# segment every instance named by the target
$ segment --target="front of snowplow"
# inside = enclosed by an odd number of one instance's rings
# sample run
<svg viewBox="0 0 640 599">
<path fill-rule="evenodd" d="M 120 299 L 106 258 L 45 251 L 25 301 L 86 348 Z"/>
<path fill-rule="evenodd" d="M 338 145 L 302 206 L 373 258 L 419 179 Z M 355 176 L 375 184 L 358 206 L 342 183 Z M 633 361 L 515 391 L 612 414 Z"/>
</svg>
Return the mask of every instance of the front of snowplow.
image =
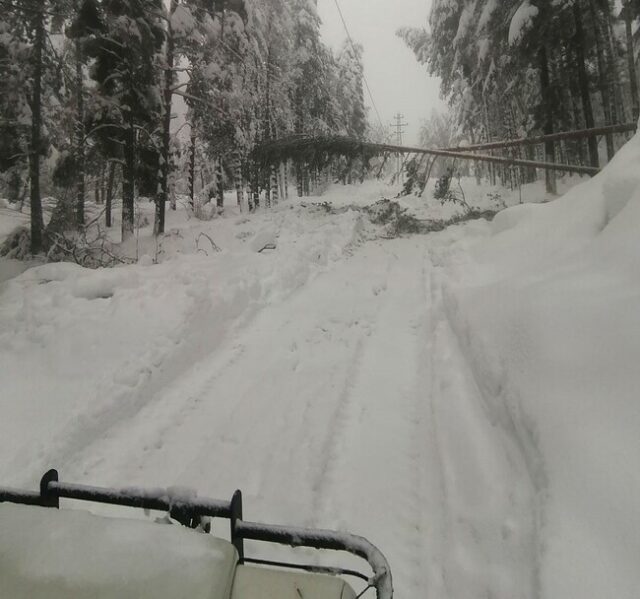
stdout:
<svg viewBox="0 0 640 599">
<path fill-rule="evenodd" d="M 391 574 L 387 561 L 380 551 L 364 538 L 344 533 L 255 523 L 242 520 L 242 495 L 238 490 L 229 501 L 213 500 L 165 489 L 109 489 L 61 482 L 55 469 L 43 475 L 39 493 L 0 487 L 0 597 L 8 599 L 130 599 L 356 599 L 356 593 L 343 577 L 354 577 L 367 582 L 359 597 L 370 588 L 375 590 L 378 599 L 393 599 Z M 373 570 L 370 576 L 353 570 L 254 558 L 245 555 L 244 540 L 299 547 L 348 552 L 366 560 Z M 58 510 L 61 498 L 161 511 L 185 526 L 168 526 L 144 520 L 104 517 L 73 509 Z M 230 541 L 200 531 L 210 532 L 212 518 L 228 519 L 230 523 Z"/>
</svg>

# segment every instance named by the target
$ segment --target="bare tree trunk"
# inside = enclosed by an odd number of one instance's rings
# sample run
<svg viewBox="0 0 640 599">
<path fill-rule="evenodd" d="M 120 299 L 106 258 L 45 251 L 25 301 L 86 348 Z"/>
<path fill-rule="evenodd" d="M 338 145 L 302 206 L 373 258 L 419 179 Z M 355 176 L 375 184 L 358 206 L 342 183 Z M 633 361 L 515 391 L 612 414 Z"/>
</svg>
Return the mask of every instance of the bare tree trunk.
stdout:
<svg viewBox="0 0 640 599">
<path fill-rule="evenodd" d="M 582 17 L 582 9 L 580 0 L 574 0 L 573 6 L 574 18 L 576 28 L 575 37 L 577 69 L 580 87 L 580 91 L 586 127 L 590 129 L 595 127 L 592 104 L 590 95 L 589 82 L 586 65 L 584 38 L 584 31 Z M 588 138 L 588 144 L 590 161 L 590 165 L 594 167 L 599 167 L 599 160 L 597 139 L 593 136 Z"/>
<path fill-rule="evenodd" d="M 271 208 L 271 194 L 272 190 L 271 179 L 271 169 L 269 165 L 265 165 L 265 168 L 261 172 L 261 178 L 260 178 L 262 186 L 265 191 L 265 208 Z"/>
<path fill-rule="evenodd" d="M 253 210 L 259 209 L 260 204 L 260 185 L 259 181 L 261 174 L 258 165 L 254 163 L 253 168 L 252 186 L 253 206 Z"/>
<path fill-rule="evenodd" d="M 219 156 L 216 161 L 216 204 L 218 208 L 224 208 L 224 196 L 223 173 L 223 165 L 222 158 L 223 157 Z"/>
<path fill-rule="evenodd" d="M 195 189 L 195 163 L 196 141 L 196 137 L 195 132 L 192 125 L 190 139 L 190 152 L 189 175 L 189 200 L 191 209 L 194 209 Z"/>
<path fill-rule="evenodd" d="M 298 197 L 303 197 L 304 193 L 304 182 L 303 167 L 301 162 L 297 161 L 296 164 L 296 179 L 297 193 Z"/>
<path fill-rule="evenodd" d="M 122 187 L 122 221 L 121 225 L 122 237 L 123 242 L 134 234 L 135 188 L 135 154 L 136 138 L 134 124 L 133 114 L 130 109 L 126 114 L 125 119 L 126 132 L 124 148 L 123 180 Z"/>
<path fill-rule="evenodd" d="M 632 100 L 632 113 L 634 122 L 638 120 L 640 113 L 640 104 L 634 54 L 634 50 L 632 28 L 632 21 L 631 0 L 626 0 L 623 11 L 624 15 L 626 35 L 627 45 L 627 56 L 631 96 Z"/>
<path fill-rule="evenodd" d="M 609 14 L 607 20 L 606 34 L 607 36 L 607 60 L 613 100 L 612 117 L 616 123 L 620 117 L 620 122 L 626 122 L 627 119 L 625 109 L 622 90 L 622 84 L 619 77 L 618 66 L 616 58 L 616 50 L 614 41 L 613 22 L 611 2 L 609 4 Z"/>
<path fill-rule="evenodd" d="M 255 198 L 255 191 L 256 171 L 254 162 L 251 160 L 247 166 L 248 190 L 247 199 L 248 211 L 252 213 L 255 209 L 254 196 Z"/>
<path fill-rule="evenodd" d="M 113 198 L 114 186 L 115 171 L 116 163 L 112 161 L 109 164 L 108 179 L 106 193 L 105 210 L 106 226 L 111 228 L 112 224 L 112 202 Z"/>
<path fill-rule="evenodd" d="M 85 155 L 84 148 L 85 140 L 84 111 L 83 84 L 82 61 L 82 50 L 80 40 L 75 40 L 76 78 L 76 115 L 75 132 L 76 138 L 75 142 L 76 162 L 76 197 L 75 216 L 76 224 L 79 228 L 84 224 L 85 218 Z"/>
<path fill-rule="evenodd" d="M 174 78 L 173 68 L 174 64 L 174 54 L 175 42 L 171 22 L 171 17 L 175 11 L 177 6 L 176 0 L 170 0 L 169 15 L 167 27 L 166 50 L 166 60 L 164 76 L 163 103 L 163 119 L 162 146 L 160 160 L 160 188 L 156 198 L 154 225 L 154 235 L 164 234 L 165 226 L 166 203 L 169 196 L 170 145 L 170 136 L 172 101 Z"/>
<path fill-rule="evenodd" d="M 245 211 L 244 210 L 244 201 L 243 178 L 243 173 L 241 156 L 239 151 L 237 151 L 235 159 L 234 178 L 234 184 L 236 192 L 237 204 L 241 212 Z"/>
<path fill-rule="evenodd" d="M 289 188 L 288 175 L 289 165 L 286 161 L 283 165 L 283 173 L 284 191 L 284 195 L 285 199 L 289 199 Z"/>
<path fill-rule="evenodd" d="M 278 176 L 279 197 L 282 199 L 286 199 L 287 196 L 285 186 L 285 164 L 280 162 L 278 169 L 277 178 Z"/>
<path fill-rule="evenodd" d="M 488 143 L 491 139 L 491 135 L 488 110 L 486 99 L 483 95 L 483 112 L 485 124 L 486 140 Z M 496 185 L 496 169 L 493 164 L 488 164 L 487 167 L 489 171 L 489 177 L 491 185 Z"/>
<path fill-rule="evenodd" d="M 544 134 L 551 134 L 554 132 L 553 121 L 553 100 L 551 90 L 550 82 L 548 58 L 544 44 L 539 50 L 540 82 L 542 100 L 544 107 Z M 556 194 L 557 192 L 556 179 L 554 171 L 549 170 L 545 170 L 546 192 Z M 554 149 L 554 144 L 552 140 L 545 142 L 545 162 L 555 162 Z"/>
<path fill-rule="evenodd" d="M 305 164 L 304 168 L 303 169 L 303 182 L 304 194 L 307 198 L 310 194 L 310 182 L 309 165 Z"/>
<path fill-rule="evenodd" d="M 42 57 L 45 40 L 45 27 L 44 20 L 45 0 L 39 0 L 35 14 L 35 37 L 32 55 L 33 73 L 33 87 L 30 106 L 32 114 L 30 147 L 29 152 L 30 202 L 31 230 L 31 254 L 38 254 L 43 248 L 43 231 L 44 227 L 40 189 L 40 158 L 41 148 L 41 124 L 42 116 L 41 112 L 42 74 Z"/>
<path fill-rule="evenodd" d="M 99 202 L 101 205 L 105 203 L 106 193 L 106 182 L 105 178 L 106 172 L 106 164 L 102 164 L 99 171 L 99 185 L 100 189 L 99 198 Z"/>
<path fill-rule="evenodd" d="M 612 105 L 609 86 L 606 77 L 606 65 L 603 47 L 601 22 L 595 4 L 594 0 L 589 0 L 589 4 L 591 19 L 593 24 L 598 68 L 598 80 L 605 121 L 605 125 L 609 125 L 613 124 L 611 114 Z M 615 153 L 613 135 L 609 133 L 605 136 L 606 142 L 608 162 L 612 159 Z"/>
<path fill-rule="evenodd" d="M 277 169 L 276 165 L 271 165 L 270 170 L 271 178 L 270 176 L 271 196 L 271 205 L 276 205 L 279 199 Z"/>
</svg>

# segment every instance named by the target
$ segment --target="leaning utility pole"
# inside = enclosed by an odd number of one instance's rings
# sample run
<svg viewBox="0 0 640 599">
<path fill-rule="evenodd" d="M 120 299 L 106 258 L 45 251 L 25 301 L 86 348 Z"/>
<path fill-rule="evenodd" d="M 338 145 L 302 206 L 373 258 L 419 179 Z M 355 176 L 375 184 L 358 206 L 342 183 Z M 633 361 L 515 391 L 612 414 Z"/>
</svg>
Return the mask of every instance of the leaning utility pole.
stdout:
<svg viewBox="0 0 640 599">
<path fill-rule="evenodd" d="M 403 138 L 404 128 L 409 124 L 403 121 L 404 115 L 399 112 L 394 116 L 394 122 L 391 126 L 395 128 L 396 138 L 396 143 L 399 147 L 403 145 Z M 402 169 L 403 163 L 402 156 L 399 152 L 396 155 L 397 172 L 400 178 L 400 182 L 404 184 L 403 177 Z"/>
</svg>

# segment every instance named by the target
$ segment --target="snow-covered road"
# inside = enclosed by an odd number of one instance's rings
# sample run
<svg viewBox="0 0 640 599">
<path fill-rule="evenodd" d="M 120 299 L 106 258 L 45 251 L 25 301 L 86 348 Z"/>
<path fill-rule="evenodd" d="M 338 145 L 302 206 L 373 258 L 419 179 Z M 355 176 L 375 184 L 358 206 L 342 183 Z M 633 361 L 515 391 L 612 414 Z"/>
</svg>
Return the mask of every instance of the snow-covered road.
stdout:
<svg viewBox="0 0 640 599">
<path fill-rule="evenodd" d="M 246 516 L 258 520 L 342 529 L 367 536 L 386 553 L 393 570 L 397 596 L 530 598 L 535 582 L 531 494 L 516 444 L 504 439 L 482 410 L 479 394 L 442 307 L 438 270 L 431 262 L 429 248 L 440 241 L 440 236 L 369 242 L 284 300 L 266 305 L 254 317 L 227 334 L 222 344 L 212 338 L 211 351 L 160 391 L 135 414 L 115 422 L 64 466 L 64 478 L 101 484 L 178 485 L 195 488 L 203 495 L 226 497 L 237 487 L 244 489 Z"/>
<path fill-rule="evenodd" d="M 203 223 L 172 212 L 169 232 L 157 246 L 148 232 L 134 248 L 138 263 L 119 268 L 90 270 L 69 264 L 46 264 L 0 283 L 0 476 L 3 484 L 33 488 L 46 468 L 58 467 L 64 480 L 95 485 L 184 486 L 213 497 L 228 497 L 237 488 L 243 489 L 247 519 L 345 530 L 368 537 L 389 557 L 398 597 L 524 599 L 636 597 L 638 588 L 640 411 L 638 402 L 640 341 L 638 250 L 640 140 L 634 138 L 603 173 L 550 204 L 515 206 L 498 214 L 492 222 L 474 221 L 436 233 L 390 240 L 351 203 L 355 196 L 363 206 L 376 201 L 382 191 L 370 185 L 357 190 L 339 187 L 326 196 L 342 209 L 292 202 L 249 216 L 234 213 Z M 414 198 L 417 213 L 438 208 Z M 313 552 L 302 552 L 304 561 L 319 559 Z M 259 253 L 266 241 L 277 249 Z M 264 548 L 249 548 L 264 558 Z"/>
</svg>

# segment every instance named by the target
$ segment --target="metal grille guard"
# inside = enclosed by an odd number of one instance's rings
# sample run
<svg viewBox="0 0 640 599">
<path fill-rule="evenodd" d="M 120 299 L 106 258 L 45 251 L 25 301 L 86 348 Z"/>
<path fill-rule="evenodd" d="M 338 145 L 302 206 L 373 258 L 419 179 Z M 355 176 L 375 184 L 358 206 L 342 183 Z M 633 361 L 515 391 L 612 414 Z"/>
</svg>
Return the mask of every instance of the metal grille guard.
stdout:
<svg viewBox="0 0 640 599">
<path fill-rule="evenodd" d="M 182 494 L 167 489 L 105 488 L 60 482 L 57 470 L 49 470 L 41 479 L 39 492 L 0 487 L 0 503 L 7 502 L 47 507 L 59 508 L 59 498 L 64 498 L 168 512 L 171 517 L 185 526 L 196 528 L 201 522 L 203 517 L 216 517 L 230 519 L 230 538 L 238 553 L 240 563 L 252 563 L 285 567 L 316 572 L 354 576 L 368 580 L 368 586 L 376 589 L 377 599 L 393 599 L 393 589 L 391 572 L 386 558 L 376 547 L 363 537 L 340 532 L 273 525 L 244 521 L 242 514 L 242 495 L 240 491 L 235 492 L 230 501 L 217 500 Z M 335 550 L 349 552 L 367 561 L 374 573 L 370 578 L 354 570 L 262 560 L 244 557 L 244 539 L 280 544 L 295 547 L 307 547 L 324 550 Z"/>
</svg>

